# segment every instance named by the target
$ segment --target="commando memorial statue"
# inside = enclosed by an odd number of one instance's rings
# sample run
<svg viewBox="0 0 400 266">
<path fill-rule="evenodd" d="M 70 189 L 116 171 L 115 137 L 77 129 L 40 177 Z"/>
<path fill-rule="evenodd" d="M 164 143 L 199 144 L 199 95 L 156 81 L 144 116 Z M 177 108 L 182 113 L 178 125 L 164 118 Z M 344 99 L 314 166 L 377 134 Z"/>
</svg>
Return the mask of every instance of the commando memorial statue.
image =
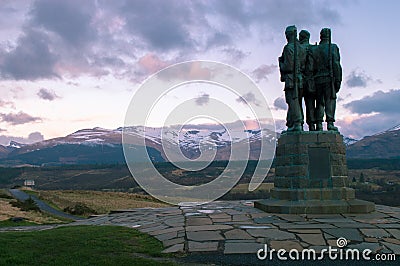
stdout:
<svg viewBox="0 0 400 266">
<path fill-rule="evenodd" d="M 285 33 L 287 42 L 279 59 L 279 65 L 281 77 L 281 81 L 285 83 L 284 89 L 285 93 L 285 99 L 288 105 L 287 120 L 287 132 L 296 131 L 303 131 L 304 115 L 302 108 L 302 99 L 304 98 L 306 109 L 306 122 L 310 131 L 323 131 L 322 123 L 324 115 L 326 116 L 327 130 L 332 131 L 339 131 L 334 125 L 335 119 L 336 99 L 336 95 L 340 88 L 342 77 L 342 69 L 340 63 L 340 55 L 338 46 L 331 42 L 331 30 L 327 28 L 322 29 L 320 33 L 320 41 L 319 45 L 313 45 L 309 44 L 310 34 L 307 30 L 302 30 L 297 39 L 297 28 L 294 26 L 287 26 Z"/>
<path fill-rule="evenodd" d="M 316 131 L 316 90 L 314 80 L 314 68 L 313 70 L 314 62 L 314 58 L 313 53 L 315 49 L 316 45 L 311 45 L 309 42 L 310 37 L 310 33 L 305 30 L 301 30 L 299 34 L 299 41 L 301 46 L 305 49 L 306 53 L 306 59 L 304 68 L 303 73 L 303 88 L 302 95 L 304 98 L 306 110 L 306 122 L 308 125 L 309 131 Z M 302 101 L 300 101 L 300 108 L 302 105 Z"/>
<path fill-rule="evenodd" d="M 279 59 L 279 65 L 281 76 L 281 81 L 285 83 L 284 92 L 285 90 L 285 100 L 288 105 L 287 122 L 288 131 L 302 131 L 303 119 L 300 94 L 303 88 L 302 75 L 303 69 L 305 65 L 305 51 L 302 45 L 300 46 L 297 36 L 297 28 L 294 26 L 288 26 L 285 32 L 287 43 L 284 48 L 282 55 Z"/>
<path fill-rule="evenodd" d="M 331 30 L 328 28 L 323 28 L 320 33 L 320 42 L 315 51 L 315 65 L 314 78 L 317 94 L 316 104 L 317 108 L 317 113 L 316 118 L 317 124 L 316 126 L 317 130 L 322 131 L 322 125 L 324 113 L 326 114 L 327 130 L 338 131 L 338 130 L 334 125 L 335 119 L 336 99 L 336 95 L 340 88 L 342 77 L 342 69 L 340 63 L 340 57 L 338 45 L 331 43 Z"/>
<path fill-rule="evenodd" d="M 271 191 L 271 198 L 254 202 L 255 207 L 270 213 L 308 214 L 315 213 L 327 214 L 342 213 L 367 213 L 375 210 L 375 203 L 356 199 L 354 189 L 348 187 L 348 173 L 346 157 L 346 147 L 343 141 L 343 137 L 335 126 L 336 95 L 340 88 L 342 80 L 342 70 L 338 45 L 331 42 L 331 29 L 323 28 L 320 33 L 320 43 L 314 45 L 310 44 L 310 33 L 305 30 L 301 30 L 298 40 L 297 29 L 294 25 L 286 27 L 285 34 L 287 42 L 279 59 L 280 79 L 284 84 L 285 99 L 288 106 L 286 122 L 287 130 L 283 132 L 278 139 L 275 156 L 275 168 L 274 187 Z M 306 109 L 305 115 L 309 131 L 303 131 L 304 115 L 302 108 L 302 101 L 303 97 Z M 325 117 L 328 129 L 324 132 L 322 124 Z"/>
</svg>

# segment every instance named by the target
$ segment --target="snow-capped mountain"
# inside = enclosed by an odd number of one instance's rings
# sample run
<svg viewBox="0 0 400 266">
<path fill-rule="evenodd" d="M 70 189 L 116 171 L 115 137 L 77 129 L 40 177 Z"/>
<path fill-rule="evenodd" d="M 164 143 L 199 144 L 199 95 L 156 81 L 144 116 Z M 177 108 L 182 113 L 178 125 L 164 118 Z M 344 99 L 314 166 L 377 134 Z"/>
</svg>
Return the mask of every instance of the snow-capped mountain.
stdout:
<svg viewBox="0 0 400 266">
<path fill-rule="evenodd" d="M 383 134 L 387 133 L 394 132 L 394 134 L 397 134 L 399 132 L 400 128 L 400 124 L 397 125 L 392 127 L 386 130 L 373 135 L 374 136 L 382 135 Z"/>
<path fill-rule="evenodd" d="M 189 159 L 199 158 L 201 151 L 214 149 L 216 153 L 215 160 L 229 160 L 231 145 L 237 146 L 250 144 L 250 159 L 258 159 L 260 143 L 262 139 L 271 145 L 275 145 L 276 138 L 275 133 L 267 130 L 233 130 L 229 132 L 223 128 L 215 130 L 204 128 L 177 128 L 171 127 L 157 128 L 133 126 L 131 127 L 112 129 L 96 128 L 79 130 L 66 136 L 47 140 L 28 145 L 21 145 L 14 142 L 10 144 L 13 148 L 2 162 L 8 164 L 54 164 L 77 163 L 123 163 L 125 160 L 122 149 L 122 136 L 123 132 L 129 135 L 129 143 L 135 146 L 138 157 L 133 159 L 139 162 L 145 160 L 139 156 L 143 155 L 143 135 L 145 139 L 145 147 L 154 161 L 168 161 L 171 157 L 166 156 L 165 148 L 171 150 L 176 154 L 181 153 Z"/>
<path fill-rule="evenodd" d="M 359 142 L 359 140 L 352 138 L 348 137 L 344 137 L 343 140 L 346 146 L 349 146 L 357 142 L 358 140 Z"/>
<path fill-rule="evenodd" d="M 19 142 L 14 141 L 10 141 L 9 145 L 6 147 L 10 150 L 18 149 L 27 145 L 28 144 L 17 143 Z"/>
<path fill-rule="evenodd" d="M 232 145 L 252 145 L 264 139 L 265 143 L 270 143 L 270 145 L 275 145 L 276 139 L 275 133 L 266 129 L 250 130 L 231 130 L 229 131 L 224 128 L 216 129 L 210 129 L 199 126 L 192 126 L 180 128 L 174 127 L 155 128 L 133 127 L 125 128 L 124 131 L 131 136 L 145 137 L 146 141 L 146 145 L 150 145 L 158 149 L 166 160 L 171 159 L 166 157 L 165 148 L 171 150 L 176 154 L 181 152 L 186 158 L 193 159 L 197 159 L 200 155 L 202 151 L 216 150 L 215 160 L 228 160 L 230 155 L 230 149 Z M 260 151 L 256 149 L 251 149 L 250 159 L 256 159 L 260 156 L 255 155 Z M 175 158 L 182 158 L 180 155 Z M 119 130 L 124 130 L 120 128 Z"/>
<path fill-rule="evenodd" d="M 400 158 L 400 124 L 386 130 L 378 133 L 371 136 L 367 136 L 360 140 L 348 146 L 347 152 L 347 156 L 351 158 L 361 158 L 365 159 L 378 158 Z"/>
<path fill-rule="evenodd" d="M 122 147 L 122 136 L 123 132 L 129 135 L 129 142 L 133 147 L 132 161 L 140 162 L 144 160 L 143 156 L 145 148 L 153 161 L 158 162 L 174 160 L 183 156 L 190 159 L 197 159 L 205 151 L 213 151 L 215 155 L 214 160 L 245 160 L 249 158 L 230 158 L 232 147 L 245 150 L 250 145 L 249 160 L 258 160 L 262 143 L 273 149 L 279 135 L 267 129 L 247 130 L 227 130 L 223 128 L 210 127 L 201 125 L 186 127 L 171 127 L 157 128 L 136 126 L 113 129 L 95 128 L 79 130 L 64 137 L 55 138 L 31 144 L 24 144 L 12 142 L 7 146 L 0 146 L 0 165 L 7 165 L 31 164 L 36 165 L 67 164 L 116 163 L 124 163 L 125 159 Z M 374 135 L 366 137 L 361 140 L 357 140 L 345 137 L 344 141 L 348 149 L 347 154 L 349 158 L 387 158 L 400 156 L 400 125 Z M 166 155 L 166 149 L 173 152 L 172 157 Z"/>
</svg>

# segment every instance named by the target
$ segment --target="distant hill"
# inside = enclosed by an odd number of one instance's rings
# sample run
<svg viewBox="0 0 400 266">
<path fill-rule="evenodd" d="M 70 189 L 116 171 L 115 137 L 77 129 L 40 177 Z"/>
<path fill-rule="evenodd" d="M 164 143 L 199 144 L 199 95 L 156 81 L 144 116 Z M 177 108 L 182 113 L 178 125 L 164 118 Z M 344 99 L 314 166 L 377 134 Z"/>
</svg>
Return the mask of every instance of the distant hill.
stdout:
<svg viewBox="0 0 400 266">
<path fill-rule="evenodd" d="M 17 149 L 19 149 L 27 145 L 28 144 L 24 144 L 13 141 L 10 141 L 9 145 L 7 146 L 0 145 L 0 159 L 3 158 L 7 158 L 10 153 Z"/>
<path fill-rule="evenodd" d="M 400 125 L 397 126 L 383 132 L 376 134 L 372 136 L 367 136 L 360 140 L 348 146 L 347 151 L 347 158 L 358 158 L 362 159 L 379 158 L 400 158 Z"/>
<path fill-rule="evenodd" d="M 8 148 L 2 145 L 0 145 L 0 159 L 3 158 L 7 157 L 8 153 L 9 155 L 9 150 L 7 149 Z"/>
<path fill-rule="evenodd" d="M 0 155 L 2 155 L 2 159 L 0 159 L 0 164 L 8 166 L 23 165 L 51 165 L 74 164 L 98 164 L 125 163 L 125 158 L 123 152 L 121 141 L 121 130 L 110 130 L 98 128 L 80 130 L 64 137 L 57 138 L 46 140 L 28 145 L 23 145 L 12 141 L 8 147 L 0 146 Z M 155 162 L 161 162 L 165 161 L 159 151 L 149 142 L 149 146 L 132 145 L 132 150 L 131 157 L 134 162 L 143 162 L 144 158 L 142 156 L 144 147 L 146 148 L 151 159 Z"/>
<path fill-rule="evenodd" d="M 357 142 L 359 140 L 352 138 L 348 137 L 344 137 L 343 140 L 346 146 L 349 146 Z"/>
<path fill-rule="evenodd" d="M 227 133 L 226 129 L 217 130 L 201 129 L 187 129 L 179 131 L 172 129 L 133 127 L 110 130 L 96 127 L 91 129 L 82 129 L 66 136 L 47 140 L 27 145 L 11 142 L 9 146 L 0 146 L 0 165 L 7 166 L 26 165 L 24 164 L 35 165 L 93 164 L 126 163 L 122 147 L 122 130 L 129 132 L 129 140 L 132 144 L 129 150 L 131 162 L 144 162 L 145 148 L 153 162 L 164 162 L 171 158 L 166 155 L 163 147 L 175 147 L 174 152 L 178 154 L 182 153 L 186 158 L 197 159 L 201 155 L 200 145 L 207 150 L 216 150 L 215 160 L 229 160 L 232 145 L 240 149 L 250 144 L 250 159 L 259 159 L 261 141 L 273 148 L 276 141 L 275 133 L 264 130 L 250 130 Z M 145 147 L 141 137 L 145 134 Z M 233 158 L 233 160 L 241 160 L 244 158 Z"/>
<path fill-rule="evenodd" d="M 31 144 L 23 144 L 12 141 L 8 146 L 0 146 L 0 165 L 7 166 L 30 165 L 40 166 L 46 165 L 81 164 L 101 164 L 126 163 L 122 147 L 122 131 L 128 132 L 131 143 L 130 156 L 132 162 L 143 162 L 146 148 L 152 161 L 157 162 L 164 162 L 173 159 L 176 154 L 182 154 L 189 159 L 196 159 L 201 155 L 200 146 L 207 151 L 215 150 L 215 160 L 220 161 L 230 160 L 232 147 L 244 150 L 250 144 L 249 160 L 258 160 L 260 152 L 261 143 L 273 149 L 280 133 L 271 132 L 266 129 L 238 131 L 228 133 L 225 129 L 211 129 L 202 127 L 177 130 L 172 128 L 152 128 L 134 127 L 111 129 L 97 128 L 79 130 L 64 137 L 50 139 Z M 357 159 L 386 158 L 400 158 L 400 125 L 383 132 L 357 140 L 344 137 L 344 141 L 347 147 L 347 157 Z M 173 154 L 166 155 L 163 147 L 175 147 Z M 141 137 L 145 135 L 145 147 Z M 243 158 L 231 158 L 233 160 L 243 160 Z"/>
</svg>

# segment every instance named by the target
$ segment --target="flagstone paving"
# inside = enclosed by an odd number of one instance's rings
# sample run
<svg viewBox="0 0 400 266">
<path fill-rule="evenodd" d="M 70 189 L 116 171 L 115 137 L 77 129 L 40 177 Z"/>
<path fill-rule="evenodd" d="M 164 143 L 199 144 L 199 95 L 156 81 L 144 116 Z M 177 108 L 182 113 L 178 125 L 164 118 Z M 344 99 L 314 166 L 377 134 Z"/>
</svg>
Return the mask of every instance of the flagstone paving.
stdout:
<svg viewBox="0 0 400 266">
<path fill-rule="evenodd" d="M 207 204 L 164 208 L 152 208 L 132 209 L 116 211 L 104 216 L 91 218 L 85 221 L 78 221 L 73 224 L 87 224 L 120 225 L 135 228 L 142 232 L 150 234 L 163 242 L 166 253 L 183 252 L 193 253 L 200 252 L 215 252 L 223 254 L 254 254 L 266 244 L 275 249 L 283 248 L 288 249 L 294 248 L 300 250 L 307 248 L 314 248 L 318 251 L 329 245 L 336 247 L 336 240 L 340 237 L 346 238 L 348 248 L 369 248 L 375 252 L 390 252 L 400 254 L 400 208 L 377 205 L 377 211 L 369 214 L 305 215 L 294 215 L 266 213 L 253 207 L 253 201 L 221 201 Z"/>
<path fill-rule="evenodd" d="M 114 211 L 109 214 L 75 222 L 69 225 L 118 225 L 133 228 L 153 236 L 162 242 L 166 253 L 173 253 L 180 252 L 185 253 L 254 254 L 266 244 L 271 248 L 289 250 L 293 248 L 300 251 L 306 248 L 314 248 L 317 252 L 329 246 L 336 247 L 336 240 L 341 237 L 347 238 L 347 248 L 361 249 L 368 248 L 377 253 L 394 253 L 400 256 L 400 208 L 376 205 L 376 212 L 368 214 L 358 214 L 326 215 L 322 214 L 302 215 L 276 214 L 264 212 L 253 207 L 253 201 L 221 201 L 202 205 L 196 205 L 162 208 L 149 208 L 131 209 Z M 6 229 L 0 227 L 0 231 L 5 231 Z M 38 230 L 48 229 L 46 226 Z"/>
</svg>

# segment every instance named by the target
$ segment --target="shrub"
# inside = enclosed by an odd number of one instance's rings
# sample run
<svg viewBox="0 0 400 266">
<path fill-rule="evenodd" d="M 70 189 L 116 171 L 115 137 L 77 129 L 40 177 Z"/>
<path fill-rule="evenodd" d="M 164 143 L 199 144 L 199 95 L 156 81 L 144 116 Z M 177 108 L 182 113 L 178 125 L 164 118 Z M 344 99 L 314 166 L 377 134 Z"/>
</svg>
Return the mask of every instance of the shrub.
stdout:
<svg viewBox="0 0 400 266">
<path fill-rule="evenodd" d="M 64 208 L 64 212 L 66 212 L 75 215 L 84 215 L 97 214 L 97 212 L 83 203 L 76 203 L 75 205 Z"/>
<path fill-rule="evenodd" d="M 0 190 L 0 198 L 7 199 L 12 199 L 14 198 L 5 192 Z"/>
<path fill-rule="evenodd" d="M 12 206 L 20 208 L 23 211 L 29 211 L 31 210 L 40 212 L 41 211 L 40 209 L 35 202 L 30 196 L 27 200 L 23 201 L 19 201 L 19 200 L 15 202 L 11 202 L 11 204 Z"/>
</svg>

